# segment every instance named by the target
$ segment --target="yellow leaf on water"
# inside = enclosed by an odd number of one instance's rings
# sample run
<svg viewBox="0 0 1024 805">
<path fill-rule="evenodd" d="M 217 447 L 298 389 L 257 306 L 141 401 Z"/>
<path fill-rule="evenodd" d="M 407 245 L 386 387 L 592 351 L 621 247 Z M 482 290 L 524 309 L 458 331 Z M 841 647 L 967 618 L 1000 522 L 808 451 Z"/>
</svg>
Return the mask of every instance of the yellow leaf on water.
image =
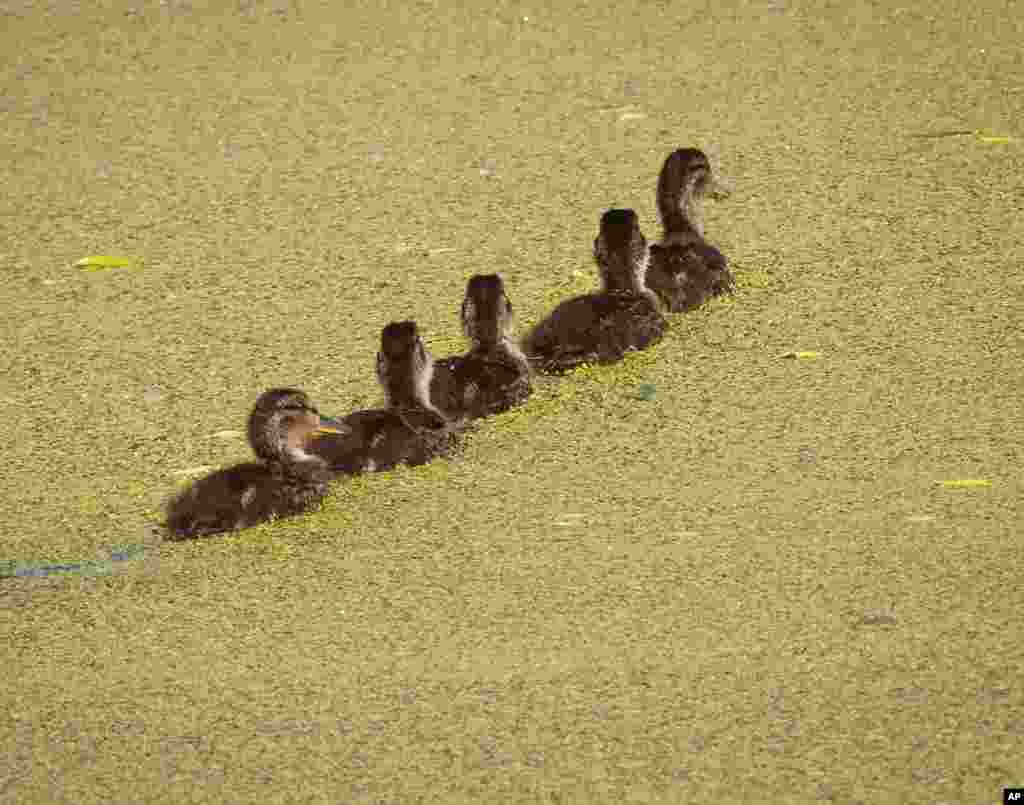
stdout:
<svg viewBox="0 0 1024 805">
<path fill-rule="evenodd" d="M 951 489 L 980 488 L 992 487 L 992 481 L 985 479 L 956 479 L 954 480 L 946 480 L 939 482 L 943 487 Z"/>
<path fill-rule="evenodd" d="M 127 268 L 137 267 L 138 264 L 130 258 L 110 256 L 90 256 L 78 260 L 74 265 L 88 271 L 97 271 L 110 269 Z"/>
<path fill-rule="evenodd" d="M 791 351 L 781 355 L 780 358 L 793 359 L 814 359 L 820 357 L 822 353 L 815 351 Z"/>
<path fill-rule="evenodd" d="M 1013 137 L 1006 135 L 997 134 L 986 130 L 976 130 L 974 133 L 975 138 L 982 143 L 993 144 L 1006 144 L 1014 141 Z"/>
</svg>

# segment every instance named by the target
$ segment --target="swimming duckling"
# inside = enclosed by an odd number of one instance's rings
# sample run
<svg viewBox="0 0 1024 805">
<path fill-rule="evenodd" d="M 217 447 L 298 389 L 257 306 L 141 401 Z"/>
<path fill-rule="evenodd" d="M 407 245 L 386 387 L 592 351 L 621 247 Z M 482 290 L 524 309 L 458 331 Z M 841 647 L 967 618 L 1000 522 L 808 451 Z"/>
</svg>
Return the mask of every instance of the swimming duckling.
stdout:
<svg viewBox="0 0 1024 805">
<path fill-rule="evenodd" d="M 312 508 L 327 494 L 330 475 L 325 462 L 308 451 L 313 441 L 324 433 L 340 434 L 347 430 L 337 422 L 321 417 L 304 392 L 291 388 L 275 388 L 260 395 L 248 420 L 248 438 L 255 454 L 261 460 L 219 470 L 192 484 L 168 503 L 166 524 L 172 540 L 184 540 L 247 527 L 272 518 L 297 514 Z"/>
<path fill-rule="evenodd" d="M 510 338 L 513 312 L 500 275 L 493 274 L 472 276 L 467 285 L 461 313 L 464 333 L 473 345 L 465 355 L 449 357 L 435 362 L 431 385 L 431 398 L 438 409 L 450 419 L 472 419 L 500 413 L 523 402 L 531 392 L 530 368 L 526 357 Z"/>
<path fill-rule="evenodd" d="M 594 256 L 599 268 L 603 287 L 601 292 L 573 298 L 558 305 L 524 340 L 524 349 L 531 362 L 548 372 L 562 372 L 586 362 L 610 363 L 621 360 L 628 350 L 642 350 L 660 340 L 667 326 L 666 319 L 660 314 L 656 296 L 644 285 L 648 256 L 647 243 L 639 227 L 637 215 L 632 209 L 613 209 L 605 212 L 601 219 L 600 232 L 594 243 Z"/>
<path fill-rule="evenodd" d="M 647 283 L 662 299 L 670 311 L 679 312 L 697 307 L 713 296 L 734 291 L 734 280 L 722 253 L 704 239 L 702 202 L 705 195 L 720 197 L 728 192 L 714 179 L 708 159 L 701 150 L 693 148 L 677 149 L 668 156 L 660 173 L 657 191 L 657 204 L 663 227 L 662 241 L 651 246 Z"/>
<path fill-rule="evenodd" d="M 385 396 L 385 408 L 354 412 L 340 420 L 349 433 L 336 436 L 327 435 L 317 440 L 312 448 L 316 455 L 326 461 L 332 474 L 344 475 L 387 470 L 399 464 L 417 465 L 425 463 L 436 457 L 450 454 L 456 445 L 457 426 L 447 420 L 430 401 L 430 389 L 433 361 L 420 338 L 415 321 L 389 323 L 381 333 L 381 348 L 377 357 L 377 374 Z"/>
</svg>

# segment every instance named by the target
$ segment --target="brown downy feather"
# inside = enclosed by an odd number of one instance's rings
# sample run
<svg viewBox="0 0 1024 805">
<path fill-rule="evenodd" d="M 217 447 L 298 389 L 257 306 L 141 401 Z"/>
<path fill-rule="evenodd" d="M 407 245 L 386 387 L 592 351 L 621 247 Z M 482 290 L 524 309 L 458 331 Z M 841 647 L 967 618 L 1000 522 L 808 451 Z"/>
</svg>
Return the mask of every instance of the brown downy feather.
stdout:
<svg viewBox="0 0 1024 805">
<path fill-rule="evenodd" d="M 463 330 L 472 344 L 468 353 L 435 361 L 431 385 L 431 398 L 438 409 L 446 416 L 453 419 L 475 419 L 500 413 L 526 400 L 532 390 L 529 365 L 525 356 L 510 338 L 513 312 L 500 275 L 474 275 L 468 282 L 462 309 Z"/>
<path fill-rule="evenodd" d="M 646 287 L 647 245 L 634 210 L 614 209 L 603 213 L 599 234 L 594 244 L 594 254 L 602 280 L 601 292 L 573 298 L 560 304 L 528 334 L 524 341 L 524 350 L 532 364 L 543 371 L 559 373 L 584 363 L 609 363 L 621 360 L 628 351 L 645 349 L 660 340 L 667 326 L 654 294 Z"/>
<path fill-rule="evenodd" d="M 734 281 L 726 260 L 719 250 L 704 239 L 703 212 L 703 199 L 714 183 L 708 158 L 697 148 L 677 149 L 667 157 L 659 176 L 657 191 L 657 204 L 663 227 L 663 239 L 650 247 L 650 262 L 646 283 L 661 299 L 670 311 L 679 312 L 697 307 L 713 296 L 734 291 Z"/>
</svg>

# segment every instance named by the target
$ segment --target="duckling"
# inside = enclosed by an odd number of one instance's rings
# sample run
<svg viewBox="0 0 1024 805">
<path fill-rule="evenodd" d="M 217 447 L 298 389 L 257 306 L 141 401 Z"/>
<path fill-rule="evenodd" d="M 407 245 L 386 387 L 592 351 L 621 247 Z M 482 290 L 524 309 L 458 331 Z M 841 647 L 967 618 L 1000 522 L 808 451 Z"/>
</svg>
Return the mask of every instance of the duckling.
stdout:
<svg viewBox="0 0 1024 805">
<path fill-rule="evenodd" d="M 299 514 L 315 506 L 327 493 L 330 476 L 325 462 L 308 451 L 314 440 L 324 433 L 340 434 L 348 430 L 343 425 L 321 416 L 303 391 L 292 388 L 275 388 L 260 394 L 248 420 L 248 438 L 258 461 L 219 470 L 192 484 L 168 503 L 166 524 L 172 540 L 190 539 L 251 526 L 271 518 Z"/>
<path fill-rule="evenodd" d="M 697 307 L 713 296 L 734 291 L 733 277 L 721 252 L 704 239 L 702 202 L 705 195 L 720 197 L 728 194 L 725 188 L 714 179 L 707 156 L 698 148 L 677 149 L 668 156 L 660 173 L 657 190 L 657 204 L 663 227 L 663 239 L 650 247 L 650 265 L 647 276 L 647 285 L 660 296 L 670 311 L 681 312 Z"/>
<path fill-rule="evenodd" d="M 435 362 L 431 385 L 431 397 L 436 407 L 450 419 L 474 419 L 503 412 L 523 402 L 531 393 L 530 367 L 526 357 L 510 338 L 513 315 L 512 305 L 506 294 L 502 278 L 498 274 L 472 276 L 468 282 L 461 312 L 464 333 L 473 346 L 465 355 L 449 357 Z"/>
<path fill-rule="evenodd" d="M 347 475 L 391 469 L 399 464 L 418 465 L 452 452 L 457 444 L 458 423 L 449 422 L 430 401 L 430 389 L 433 361 L 422 341 L 414 321 L 392 322 L 382 329 L 380 350 L 377 357 L 377 375 L 385 396 L 385 408 L 355 412 L 343 418 L 340 423 L 349 431 L 345 434 L 317 439 L 311 449 L 325 461 L 333 475 Z"/>
<path fill-rule="evenodd" d="M 602 215 L 599 234 L 594 243 L 594 254 L 600 273 L 603 287 L 601 292 L 577 297 L 561 303 L 529 333 L 524 342 L 524 349 L 531 362 L 548 372 L 562 372 L 586 362 L 610 363 L 621 360 L 627 351 L 644 349 L 660 340 L 667 326 L 666 320 L 660 313 L 656 296 L 645 285 L 648 256 L 647 243 L 639 227 L 637 215 L 632 209 L 611 209 Z"/>
</svg>

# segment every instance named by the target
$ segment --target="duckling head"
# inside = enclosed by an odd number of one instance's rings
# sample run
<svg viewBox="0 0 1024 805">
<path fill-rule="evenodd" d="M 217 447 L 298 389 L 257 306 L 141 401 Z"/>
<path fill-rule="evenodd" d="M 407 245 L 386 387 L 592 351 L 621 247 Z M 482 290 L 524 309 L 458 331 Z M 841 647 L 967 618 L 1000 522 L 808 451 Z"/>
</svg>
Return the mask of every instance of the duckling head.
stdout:
<svg viewBox="0 0 1024 805">
<path fill-rule="evenodd" d="M 462 323 L 465 336 L 478 345 L 492 345 L 510 336 L 513 316 L 512 305 L 505 292 L 503 281 L 498 274 L 472 276 L 468 282 L 462 308 Z"/>
<path fill-rule="evenodd" d="M 631 209 L 610 209 L 603 214 L 598 237 L 594 240 L 594 256 L 599 267 L 605 291 L 639 291 L 643 289 L 648 259 L 647 242 L 639 227 L 637 214 Z"/>
<path fill-rule="evenodd" d="M 413 404 L 430 407 L 430 384 L 433 371 L 433 361 L 420 336 L 415 321 L 391 322 L 383 328 L 381 335 L 381 347 L 377 357 L 377 374 L 385 395 L 387 407 L 401 407 Z"/>
<path fill-rule="evenodd" d="M 657 191 L 657 204 L 660 216 L 667 230 L 678 230 L 686 224 L 703 236 L 703 219 L 699 202 L 707 195 L 717 198 L 723 198 L 729 195 L 728 188 L 714 177 L 709 160 L 702 150 L 695 148 L 682 148 L 674 151 L 666 159 L 659 177 Z"/>
<path fill-rule="evenodd" d="M 705 153 L 698 148 L 682 148 L 676 150 L 667 157 L 660 175 L 658 185 L 659 196 L 673 192 L 677 192 L 679 188 L 689 192 L 703 194 L 709 187 L 712 175 L 710 163 Z"/>
<path fill-rule="evenodd" d="M 321 416 L 303 391 L 292 388 L 275 388 L 262 393 L 257 400 L 248 422 L 248 437 L 253 450 L 258 457 L 267 461 L 285 461 L 292 462 L 312 460 L 312 456 L 305 451 L 311 440 L 324 433 L 345 433 L 351 430 L 340 422 Z"/>
</svg>

